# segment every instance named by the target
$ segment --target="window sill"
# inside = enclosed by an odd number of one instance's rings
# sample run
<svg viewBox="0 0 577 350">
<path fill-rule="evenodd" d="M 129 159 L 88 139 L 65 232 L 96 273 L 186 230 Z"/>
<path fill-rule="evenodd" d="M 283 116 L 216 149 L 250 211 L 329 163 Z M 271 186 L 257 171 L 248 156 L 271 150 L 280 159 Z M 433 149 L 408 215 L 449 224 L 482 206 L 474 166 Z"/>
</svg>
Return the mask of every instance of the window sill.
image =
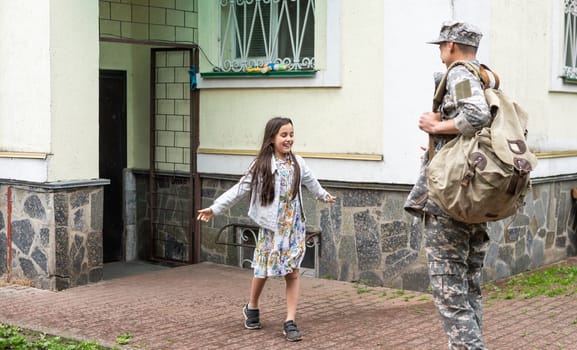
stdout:
<svg viewBox="0 0 577 350">
<path fill-rule="evenodd" d="M 285 78 L 308 77 L 314 77 L 317 71 L 311 70 L 309 71 L 271 71 L 266 73 L 256 72 L 250 72 L 252 73 L 244 72 L 208 72 L 200 73 L 202 78 L 210 79 L 243 78 L 247 78 L 251 79 L 256 78 Z"/>
<path fill-rule="evenodd" d="M 572 78 L 568 78 L 556 75 L 551 80 L 551 85 L 549 89 L 550 92 L 569 93 L 577 93 L 577 80 Z"/>
<path fill-rule="evenodd" d="M 198 89 L 205 89 L 255 88 L 302 88 L 325 87 L 340 87 L 341 85 L 339 70 L 334 69 L 329 71 L 325 70 L 305 71 L 274 71 L 263 74 L 259 72 L 252 73 L 242 72 L 235 73 L 221 72 L 211 72 L 197 73 Z"/>
<path fill-rule="evenodd" d="M 563 83 L 566 84 L 577 85 L 577 78 L 574 78 L 562 77 Z"/>
</svg>

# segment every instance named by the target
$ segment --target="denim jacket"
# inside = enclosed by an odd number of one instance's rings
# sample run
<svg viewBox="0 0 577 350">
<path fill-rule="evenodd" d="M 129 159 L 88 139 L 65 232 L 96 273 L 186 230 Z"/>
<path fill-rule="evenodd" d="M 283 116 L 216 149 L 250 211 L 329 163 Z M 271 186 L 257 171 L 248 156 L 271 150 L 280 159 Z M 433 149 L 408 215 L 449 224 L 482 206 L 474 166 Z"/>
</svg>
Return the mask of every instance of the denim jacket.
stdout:
<svg viewBox="0 0 577 350">
<path fill-rule="evenodd" d="M 272 173 L 275 174 L 275 195 L 272 203 L 266 206 L 262 206 L 259 199 L 261 194 L 257 193 L 251 196 L 248 216 L 258 225 L 266 229 L 274 231 L 278 231 L 278 209 L 280 200 L 279 196 L 280 188 L 280 179 L 274 158 L 274 155 L 271 159 L 271 165 Z M 250 186 L 252 178 L 250 170 L 234 186 L 218 197 L 210 208 L 214 215 L 218 215 L 231 207 L 247 195 L 250 191 Z M 301 156 L 295 155 L 295 158 L 299 165 L 300 169 L 301 181 L 298 194 L 300 203 L 303 222 L 306 220 L 303 209 L 302 190 L 303 183 L 309 191 L 315 195 L 317 199 L 324 201 L 329 194 L 320 184 L 306 164 Z"/>
</svg>

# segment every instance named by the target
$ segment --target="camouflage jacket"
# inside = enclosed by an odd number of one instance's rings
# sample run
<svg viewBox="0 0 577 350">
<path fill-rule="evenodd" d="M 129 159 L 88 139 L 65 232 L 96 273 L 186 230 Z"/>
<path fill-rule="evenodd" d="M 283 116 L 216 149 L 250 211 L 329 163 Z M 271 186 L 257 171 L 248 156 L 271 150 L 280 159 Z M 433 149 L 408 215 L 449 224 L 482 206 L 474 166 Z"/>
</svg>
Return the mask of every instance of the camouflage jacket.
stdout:
<svg viewBox="0 0 577 350">
<path fill-rule="evenodd" d="M 456 128 L 465 136 L 473 136 L 475 132 L 490 124 L 492 117 L 484 95 L 484 88 L 481 81 L 463 65 L 457 65 L 448 72 L 445 94 L 442 102 L 435 112 L 440 112 L 442 120 L 454 119 Z M 405 203 L 405 210 L 414 215 L 421 216 L 425 210 L 437 215 L 442 213 L 438 207 L 428 199 L 426 169 L 428 162 L 428 152 L 424 153 L 418 178 Z M 450 135 L 434 136 L 435 153 L 439 151 L 451 137 Z M 474 65 L 479 66 L 478 60 L 471 60 Z"/>
</svg>

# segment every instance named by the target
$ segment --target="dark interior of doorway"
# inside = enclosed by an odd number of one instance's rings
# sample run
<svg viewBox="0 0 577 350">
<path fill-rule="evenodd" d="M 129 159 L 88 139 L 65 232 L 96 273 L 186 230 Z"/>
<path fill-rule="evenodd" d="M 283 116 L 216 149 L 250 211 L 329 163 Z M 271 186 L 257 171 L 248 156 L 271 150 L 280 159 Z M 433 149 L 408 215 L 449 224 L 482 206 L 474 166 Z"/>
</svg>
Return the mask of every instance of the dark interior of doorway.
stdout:
<svg viewBox="0 0 577 350">
<path fill-rule="evenodd" d="M 100 70 L 99 89 L 99 178 L 110 179 L 110 184 L 104 187 L 103 220 L 103 262 L 119 261 L 123 260 L 123 220 L 122 215 L 123 195 L 122 172 L 126 165 L 127 142 L 126 137 L 126 71 L 116 70 Z"/>
</svg>

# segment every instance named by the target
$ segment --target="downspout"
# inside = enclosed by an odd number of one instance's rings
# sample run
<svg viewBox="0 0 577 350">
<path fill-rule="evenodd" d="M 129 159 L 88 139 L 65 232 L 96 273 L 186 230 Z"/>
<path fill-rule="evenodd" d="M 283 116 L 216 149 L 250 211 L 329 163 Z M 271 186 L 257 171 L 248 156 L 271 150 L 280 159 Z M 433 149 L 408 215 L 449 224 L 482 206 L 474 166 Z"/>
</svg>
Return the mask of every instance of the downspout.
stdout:
<svg viewBox="0 0 577 350">
<path fill-rule="evenodd" d="M 12 212 L 12 193 L 11 186 L 7 186 L 7 222 L 6 226 L 7 234 L 7 282 L 11 282 L 12 255 L 12 227 L 11 222 L 12 222 L 11 218 Z"/>
</svg>

